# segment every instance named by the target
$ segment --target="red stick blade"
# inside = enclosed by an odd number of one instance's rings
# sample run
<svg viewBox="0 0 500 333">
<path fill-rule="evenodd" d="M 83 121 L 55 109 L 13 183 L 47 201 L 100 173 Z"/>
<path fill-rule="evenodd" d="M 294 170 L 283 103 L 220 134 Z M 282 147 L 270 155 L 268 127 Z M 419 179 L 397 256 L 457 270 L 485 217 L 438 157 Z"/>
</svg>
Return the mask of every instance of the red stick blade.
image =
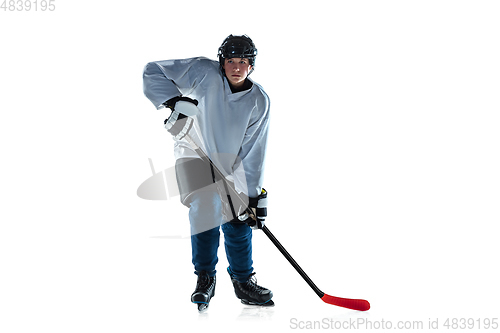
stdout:
<svg viewBox="0 0 500 333">
<path fill-rule="evenodd" d="M 370 309 L 370 304 L 368 301 L 360 299 L 350 299 L 337 297 L 326 294 L 324 294 L 324 295 L 321 299 L 326 303 L 354 310 L 362 311 L 366 311 Z"/>
</svg>

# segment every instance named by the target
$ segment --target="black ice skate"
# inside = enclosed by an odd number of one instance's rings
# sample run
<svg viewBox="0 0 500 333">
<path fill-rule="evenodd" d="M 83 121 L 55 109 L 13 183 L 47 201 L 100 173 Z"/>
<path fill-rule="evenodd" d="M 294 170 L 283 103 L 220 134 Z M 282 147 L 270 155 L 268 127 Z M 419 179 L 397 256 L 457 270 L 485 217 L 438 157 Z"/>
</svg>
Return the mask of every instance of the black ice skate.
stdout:
<svg viewBox="0 0 500 333">
<path fill-rule="evenodd" d="M 235 290 L 236 297 L 240 299 L 242 303 L 247 305 L 270 306 L 274 306 L 274 302 L 270 299 L 274 296 L 273 295 L 272 291 L 263 287 L 259 286 L 256 282 L 255 273 L 250 274 L 247 281 L 241 284 L 234 276 L 232 272 L 228 266 L 227 270 L 229 274 Z"/>
<path fill-rule="evenodd" d="M 204 311 L 208 308 L 211 298 L 214 297 L 215 293 L 216 280 L 215 276 L 210 277 L 206 271 L 201 271 L 203 272 L 198 272 L 198 278 L 196 288 L 191 297 L 191 302 L 196 303 L 200 312 Z"/>
</svg>

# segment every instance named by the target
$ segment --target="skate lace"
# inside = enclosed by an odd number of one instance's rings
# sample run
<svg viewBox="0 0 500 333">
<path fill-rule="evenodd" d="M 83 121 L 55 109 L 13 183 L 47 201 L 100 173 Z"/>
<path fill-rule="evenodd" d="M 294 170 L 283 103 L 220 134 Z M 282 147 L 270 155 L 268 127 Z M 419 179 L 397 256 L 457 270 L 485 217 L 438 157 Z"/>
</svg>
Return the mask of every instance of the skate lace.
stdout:
<svg viewBox="0 0 500 333">
<path fill-rule="evenodd" d="M 210 279 L 208 275 L 208 274 L 203 273 L 199 275 L 198 286 L 200 288 L 207 288 L 210 284 Z"/>
<path fill-rule="evenodd" d="M 256 273 L 251 273 L 248 280 L 246 284 L 250 290 L 259 293 L 265 290 L 267 289 L 258 285 L 257 283 L 257 279 L 255 276 Z"/>
</svg>

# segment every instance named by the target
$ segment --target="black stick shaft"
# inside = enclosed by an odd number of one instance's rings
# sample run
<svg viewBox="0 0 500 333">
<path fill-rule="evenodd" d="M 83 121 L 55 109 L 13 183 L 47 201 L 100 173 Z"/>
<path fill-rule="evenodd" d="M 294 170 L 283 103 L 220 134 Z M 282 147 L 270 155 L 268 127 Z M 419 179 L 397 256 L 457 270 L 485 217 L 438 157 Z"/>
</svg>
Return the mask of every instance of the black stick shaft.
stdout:
<svg viewBox="0 0 500 333">
<path fill-rule="evenodd" d="M 324 294 L 314 283 L 303 270 L 293 258 L 281 244 L 266 226 L 263 226 L 262 230 L 284 256 L 315 292 L 320 298 L 324 296 Z"/>
</svg>

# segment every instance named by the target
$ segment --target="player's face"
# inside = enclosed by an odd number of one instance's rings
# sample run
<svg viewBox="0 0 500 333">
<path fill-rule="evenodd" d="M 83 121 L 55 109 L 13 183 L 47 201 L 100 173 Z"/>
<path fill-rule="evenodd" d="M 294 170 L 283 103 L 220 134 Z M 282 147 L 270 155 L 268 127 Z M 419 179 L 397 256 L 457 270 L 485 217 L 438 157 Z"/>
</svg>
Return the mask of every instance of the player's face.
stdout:
<svg viewBox="0 0 500 333">
<path fill-rule="evenodd" d="M 243 86 L 245 80 L 252 68 L 247 58 L 230 58 L 225 60 L 224 68 L 226 76 L 231 84 L 236 88 Z"/>
</svg>

